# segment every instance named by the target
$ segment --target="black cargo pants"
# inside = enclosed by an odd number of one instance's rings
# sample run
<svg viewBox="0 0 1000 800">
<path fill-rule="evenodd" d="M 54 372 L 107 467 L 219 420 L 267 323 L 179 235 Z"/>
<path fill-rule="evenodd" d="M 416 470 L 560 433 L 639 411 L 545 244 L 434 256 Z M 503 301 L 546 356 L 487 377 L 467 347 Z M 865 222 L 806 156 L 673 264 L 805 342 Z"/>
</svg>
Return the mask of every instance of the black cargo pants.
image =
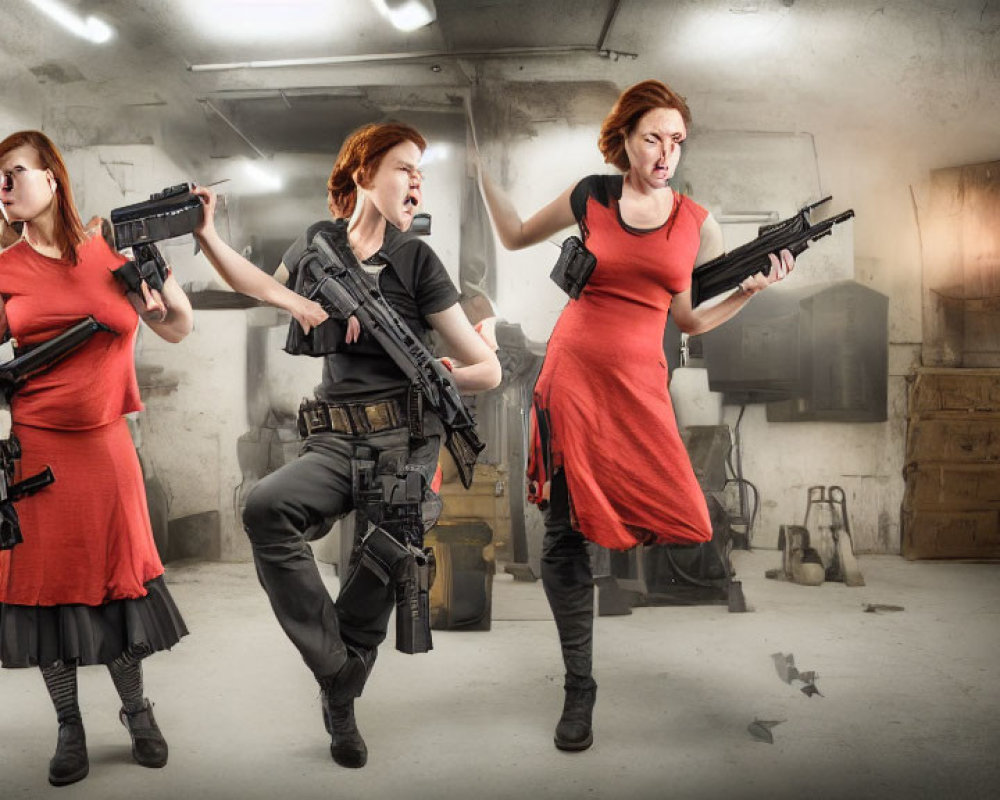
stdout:
<svg viewBox="0 0 1000 800">
<path fill-rule="evenodd" d="M 354 509 L 351 461 L 356 446 L 366 445 L 376 450 L 380 469 L 385 465 L 393 472 L 400 460 L 418 467 L 428 486 L 436 468 L 440 442 L 440 423 L 436 416 L 425 414 L 425 440 L 412 449 L 408 429 L 400 428 L 360 437 L 337 433 L 312 434 L 305 442 L 300 457 L 262 479 L 249 493 L 243 515 L 243 524 L 251 543 L 258 577 L 269 598 L 278 621 L 318 680 L 337 673 L 347 659 L 345 644 L 372 650 L 384 641 L 394 604 L 394 586 L 376 586 L 370 581 L 356 581 L 334 601 L 324 585 L 308 542 L 325 536 L 334 522 Z M 347 568 L 341 564 L 341 586 L 346 587 Z"/>
</svg>

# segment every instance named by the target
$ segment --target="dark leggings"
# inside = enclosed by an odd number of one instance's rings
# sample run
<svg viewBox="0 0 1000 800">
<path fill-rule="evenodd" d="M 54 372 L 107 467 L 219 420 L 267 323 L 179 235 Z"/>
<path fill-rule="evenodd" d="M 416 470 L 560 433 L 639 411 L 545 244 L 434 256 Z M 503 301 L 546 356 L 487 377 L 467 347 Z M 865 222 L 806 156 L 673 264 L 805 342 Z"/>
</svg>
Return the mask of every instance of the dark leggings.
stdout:
<svg viewBox="0 0 1000 800">
<path fill-rule="evenodd" d="M 549 504 L 544 513 L 545 532 L 541 560 L 541 574 L 543 586 L 557 626 L 565 668 L 565 689 L 590 689 L 597 686 L 592 676 L 592 650 L 594 607 L 594 584 L 587 539 L 571 526 L 568 490 L 564 472 L 560 470 L 552 477 Z"/>
<path fill-rule="evenodd" d="M 81 718 L 78 702 L 77 677 L 77 668 L 75 663 L 68 664 L 58 661 L 40 669 L 42 675 L 60 723 L 77 720 Z M 115 660 L 107 665 L 110 674 L 126 711 L 133 713 L 142 709 L 144 704 L 141 658 L 150 651 L 137 650 L 133 653 L 124 653 Z"/>
</svg>

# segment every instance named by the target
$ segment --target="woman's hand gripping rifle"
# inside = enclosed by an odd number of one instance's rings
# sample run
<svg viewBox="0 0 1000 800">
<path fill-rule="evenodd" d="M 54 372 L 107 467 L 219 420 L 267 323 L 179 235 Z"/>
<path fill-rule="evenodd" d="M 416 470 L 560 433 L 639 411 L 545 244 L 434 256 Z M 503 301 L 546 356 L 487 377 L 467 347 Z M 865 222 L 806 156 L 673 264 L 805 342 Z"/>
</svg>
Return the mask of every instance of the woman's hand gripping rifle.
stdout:
<svg viewBox="0 0 1000 800">
<path fill-rule="evenodd" d="M 834 225 L 841 223 L 853 217 L 855 213 L 851 209 L 812 225 L 810 219 L 812 210 L 833 198 L 827 197 L 816 203 L 803 207 L 794 216 L 770 225 L 761 226 L 755 239 L 695 268 L 692 275 L 691 304 L 693 308 L 713 297 L 738 286 L 744 279 L 758 273 L 769 274 L 771 267 L 769 255 L 787 248 L 793 256 L 797 256 L 806 250 L 811 242 L 830 234 Z"/>
</svg>

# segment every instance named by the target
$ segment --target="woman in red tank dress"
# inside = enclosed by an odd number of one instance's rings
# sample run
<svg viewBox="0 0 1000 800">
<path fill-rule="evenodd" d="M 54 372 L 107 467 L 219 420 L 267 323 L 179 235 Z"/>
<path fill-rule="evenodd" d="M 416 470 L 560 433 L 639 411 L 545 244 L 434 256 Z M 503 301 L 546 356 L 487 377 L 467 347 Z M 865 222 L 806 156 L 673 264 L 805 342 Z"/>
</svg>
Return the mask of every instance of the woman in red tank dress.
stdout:
<svg viewBox="0 0 1000 800">
<path fill-rule="evenodd" d="M 720 226 L 703 207 L 672 190 L 669 183 L 679 160 L 691 113 L 683 99 L 662 82 L 650 80 L 626 89 L 602 124 L 598 145 L 606 161 L 625 174 L 585 177 L 524 222 L 490 177 L 482 173 L 483 192 L 501 243 L 510 250 L 538 243 L 575 223 L 598 262 L 580 298 L 567 303 L 552 333 L 534 393 L 528 475 L 530 500 L 543 507 L 545 518 L 541 579 L 558 628 L 566 674 L 564 710 L 555 731 L 556 748 L 582 751 L 591 745 L 596 684 L 592 675 L 593 581 L 586 541 L 623 551 L 644 542 L 697 543 L 712 538 L 708 509 L 675 424 L 661 339 L 669 310 L 681 331 L 691 334 L 705 333 L 735 315 L 753 294 L 785 276 L 795 266 L 790 252 L 772 255 L 772 271 L 747 278 L 736 292 L 710 308 L 691 306 L 690 287 L 693 267 L 724 253 Z"/>
<path fill-rule="evenodd" d="M 89 315 L 108 326 L 47 372 L 29 379 L 11 398 L 12 432 L 22 445 L 21 476 L 33 475 L 50 465 L 56 482 L 16 504 L 23 542 L 0 552 L 0 662 L 4 668 L 39 667 L 55 707 L 59 725 L 57 748 L 49 768 L 49 782 L 61 786 L 84 778 L 89 770 L 84 730 L 77 701 L 76 666 L 106 664 L 123 703 L 119 718 L 131 733 L 133 758 L 146 767 L 163 767 L 168 751 L 143 692 L 141 658 L 175 644 L 187 631 L 162 579 L 163 569 L 153 542 L 141 472 L 124 414 L 141 409 L 133 351 L 139 313 L 153 331 L 168 341 L 178 341 L 190 331 L 194 313 L 175 279 L 168 277 L 161 294 L 143 286 L 143 297 L 127 296 L 111 273 L 126 260 L 110 248 L 100 234 L 87 235 L 75 207 L 65 165 L 55 145 L 41 132 L 24 130 L 0 141 L 0 201 L 9 220 L 22 223 L 21 238 L 0 253 L 0 333 L 11 335 L 21 348 L 46 341 Z"/>
</svg>

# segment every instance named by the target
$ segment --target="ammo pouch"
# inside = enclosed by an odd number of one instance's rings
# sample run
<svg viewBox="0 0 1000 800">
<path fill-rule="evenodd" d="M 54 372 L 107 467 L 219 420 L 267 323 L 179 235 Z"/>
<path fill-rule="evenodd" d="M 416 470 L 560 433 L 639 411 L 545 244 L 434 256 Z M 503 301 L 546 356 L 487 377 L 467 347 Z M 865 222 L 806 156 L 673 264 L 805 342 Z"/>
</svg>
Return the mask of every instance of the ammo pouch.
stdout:
<svg viewBox="0 0 1000 800">
<path fill-rule="evenodd" d="M 381 527 L 373 526 L 361 539 L 361 556 L 358 569 L 365 569 L 376 576 L 383 585 L 393 584 L 395 589 L 396 649 L 409 654 L 428 652 L 432 647 L 430 622 L 429 592 L 435 576 L 435 560 L 432 548 L 420 549 L 411 545 L 404 545 Z"/>
<path fill-rule="evenodd" d="M 323 356 L 337 352 L 342 348 L 346 334 L 346 326 L 344 322 L 333 318 L 329 318 L 319 325 L 311 328 L 308 334 L 304 332 L 298 321 L 292 317 L 290 322 L 285 345 L 283 349 L 291 355 Z"/>
<path fill-rule="evenodd" d="M 560 255 L 550 274 L 553 281 L 573 299 L 578 299 L 589 279 L 596 264 L 596 257 L 588 251 L 582 241 L 577 236 L 570 236 L 562 243 Z"/>
<path fill-rule="evenodd" d="M 304 332 L 299 322 L 293 317 L 290 322 L 284 350 L 291 355 L 321 356 L 338 352 L 343 348 L 346 334 L 346 321 L 330 317 L 319 325 L 311 328 L 308 334 Z M 298 294 L 308 297 L 313 286 L 307 269 L 301 264 L 294 274 L 294 284 L 288 287 Z M 303 260 L 309 257 L 308 251 Z"/>
</svg>

